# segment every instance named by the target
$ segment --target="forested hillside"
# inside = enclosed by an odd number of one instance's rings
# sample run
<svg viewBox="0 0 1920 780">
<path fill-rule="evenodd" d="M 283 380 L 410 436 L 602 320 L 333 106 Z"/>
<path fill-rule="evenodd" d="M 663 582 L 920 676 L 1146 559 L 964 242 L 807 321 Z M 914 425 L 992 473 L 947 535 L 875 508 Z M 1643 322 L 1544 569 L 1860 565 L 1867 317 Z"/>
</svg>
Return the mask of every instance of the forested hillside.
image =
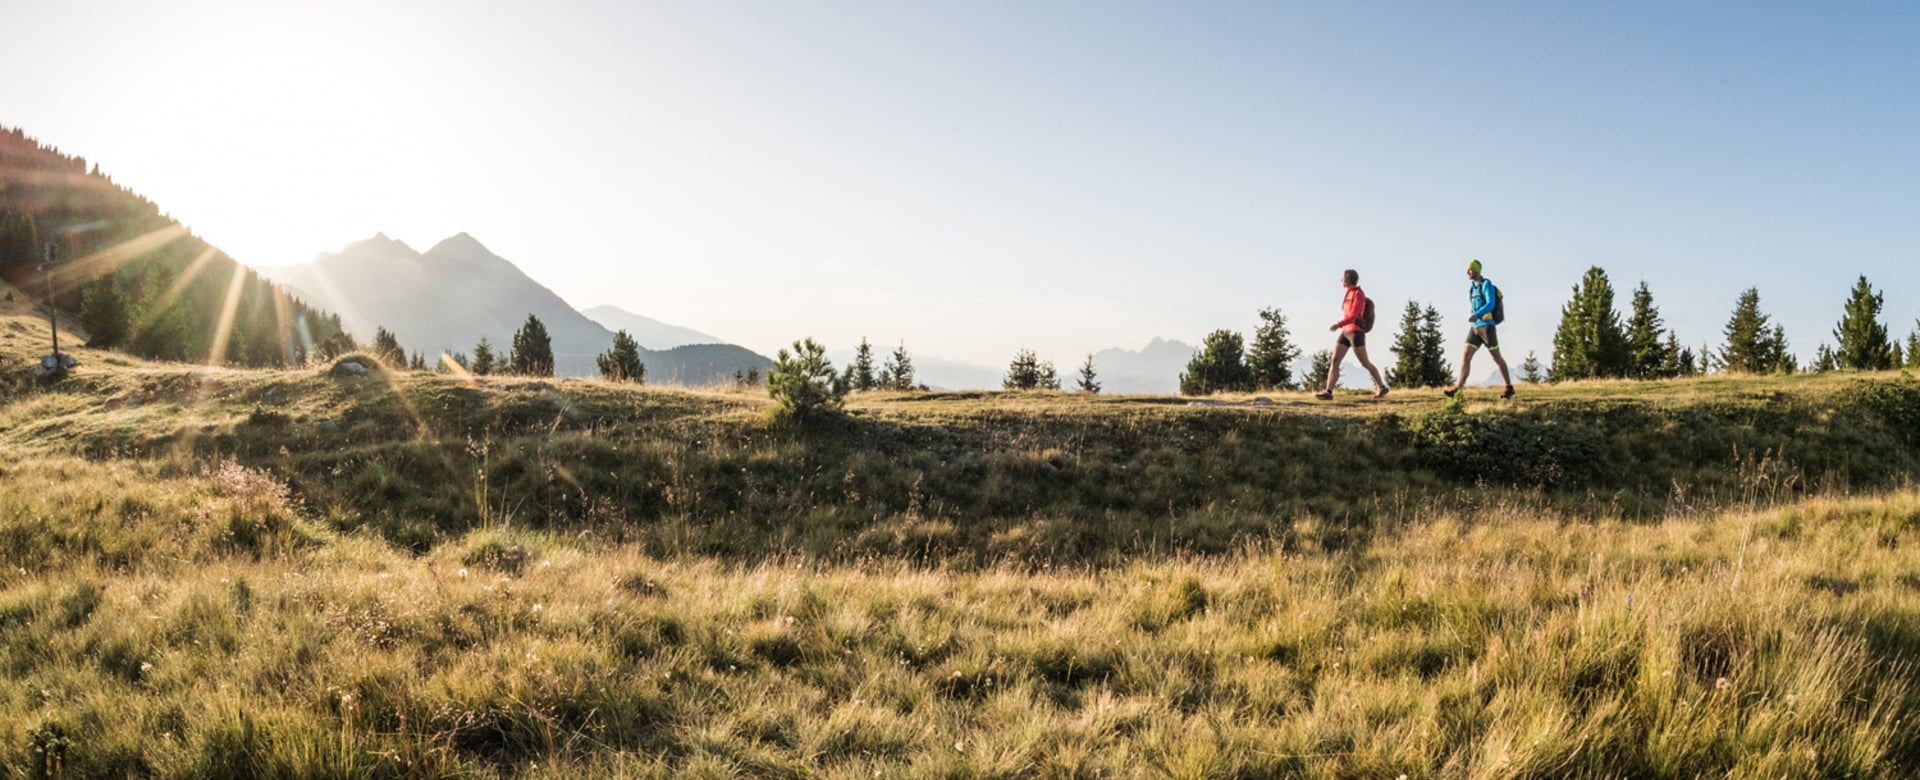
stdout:
<svg viewBox="0 0 1920 780">
<path fill-rule="evenodd" d="M 302 364 L 310 354 L 330 354 L 346 347 L 338 317 L 307 306 L 198 237 L 149 200 L 116 183 L 83 158 L 64 154 L 15 129 L 0 128 L 0 277 L 39 300 L 50 294 L 62 314 L 76 318 L 91 347 L 120 350 L 147 358 L 255 366 Z M 49 273 L 41 270 L 46 245 L 54 246 L 56 260 Z"/>
</svg>

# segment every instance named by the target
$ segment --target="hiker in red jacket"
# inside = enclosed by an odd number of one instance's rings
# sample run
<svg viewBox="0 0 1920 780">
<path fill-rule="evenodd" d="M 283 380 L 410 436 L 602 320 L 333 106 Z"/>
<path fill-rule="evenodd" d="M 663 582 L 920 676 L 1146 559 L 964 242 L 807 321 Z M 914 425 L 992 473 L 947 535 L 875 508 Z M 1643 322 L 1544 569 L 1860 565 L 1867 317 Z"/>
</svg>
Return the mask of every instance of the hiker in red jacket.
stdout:
<svg viewBox="0 0 1920 780">
<path fill-rule="evenodd" d="M 1366 330 L 1370 323 L 1362 324 L 1366 318 L 1367 298 L 1359 286 L 1357 270 L 1348 269 L 1343 272 L 1342 282 L 1346 289 L 1342 307 L 1343 319 L 1331 326 L 1330 331 L 1340 331 L 1329 365 L 1326 387 L 1314 397 L 1323 400 L 1333 400 L 1333 390 L 1337 385 L 1341 364 L 1350 347 L 1371 378 L 1375 389 L 1374 398 L 1384 397 L 1388 390 L 1375 366 L 1368 359 L 1365 343 Z"/>
</svg>

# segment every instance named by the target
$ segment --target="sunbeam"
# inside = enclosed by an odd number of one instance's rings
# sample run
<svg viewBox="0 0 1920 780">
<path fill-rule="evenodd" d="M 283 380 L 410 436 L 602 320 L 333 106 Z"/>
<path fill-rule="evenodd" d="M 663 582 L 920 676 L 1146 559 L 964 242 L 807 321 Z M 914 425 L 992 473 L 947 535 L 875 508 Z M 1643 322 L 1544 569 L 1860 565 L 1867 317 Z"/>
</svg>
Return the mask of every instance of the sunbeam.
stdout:
<svg viewBox="0 0 1920 780">
<path fill-rule="evenodd" d="M 290 297 L 275 286 L 269 292 L 273 306 L 278 339 L 282 353 L 282 365 L 293 366 L 299 335 L 292 324 L 294 317 Z M 310 352 L 310 348 L 304 351 Z"/>
<path fill-rule="evenodd" d="M 179 296 L 215 256 L 220 252 L 216 249 L 208 247 L 196 258 L 176 280 L 153 301 L 144 307 L 139 318 L 129 328 L 129 343 L 134 343 L 152 326 L 159 315 L 168 309 Z"/>
<path fill-rule="evenodd" d="M 215 366 L 224 364 L 226 352 L 248 268 L 236 263 L 219 317 L 212 336 L 212 343 L 206 363 Z"/>
<path fill-rule="evenodd" d="M 143 235 L 55 266 L 51 271 L 53 285 L 60 291 L 65 292 L 105 274 L 113 272 L 128 261 L 156 250 L 186 235 L 188 231 L 185 227 L 174 224 L 147 233 Z"/>
<path fill-rule="evenodd" d="M 466 367 L 462 366 L 450 353 L 443 352 L 440 359 L 441 365 L 451 374 L 469 386 L 477 386 L 477 380 Z"/>
</svg>

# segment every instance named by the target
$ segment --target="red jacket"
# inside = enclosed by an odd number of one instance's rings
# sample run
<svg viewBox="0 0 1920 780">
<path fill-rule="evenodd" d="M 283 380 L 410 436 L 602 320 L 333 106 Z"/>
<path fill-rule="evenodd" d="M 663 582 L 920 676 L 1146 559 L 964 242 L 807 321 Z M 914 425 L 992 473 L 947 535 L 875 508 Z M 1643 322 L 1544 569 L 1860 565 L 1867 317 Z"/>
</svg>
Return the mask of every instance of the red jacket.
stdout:
<svg viewBox="0 0 1920 780">
<path fill-rule="evenodd" d="M 1364 316 L 1365 304 L 1365 295 L 1361 288 L 1356 285 L 1347 289 L 1342 306 L 1344 319 L 1339 324 L 1343 333 L 1357 333 L 1363 331 L 1360 324 Z"/>
</svg>

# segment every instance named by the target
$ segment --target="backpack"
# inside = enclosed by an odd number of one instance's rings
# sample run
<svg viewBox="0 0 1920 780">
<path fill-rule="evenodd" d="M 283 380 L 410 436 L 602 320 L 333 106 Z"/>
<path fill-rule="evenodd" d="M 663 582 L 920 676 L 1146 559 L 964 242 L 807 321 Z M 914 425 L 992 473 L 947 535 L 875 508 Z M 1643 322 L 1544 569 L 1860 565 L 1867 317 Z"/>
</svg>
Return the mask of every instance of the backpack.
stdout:
<svg viewBox="0 0 1920 780">
<path fill-rule="evenodd" d="M 1504 294 L 1502 290 L 1492 284 L 1490 280 L 1483 278 L 1481 283 L 1495 290 L 1495 305 L 1493 311 L 1491 312 L 1493 325 L 1498 325 L 1504 322 Z"/>
<path fill-rule="evenodd" d="M 1363 313 L 1358 324 L 1362 333 L 1369 333 L 1374 326 L 1375 318 L 1375 310 L 1374 303 L 1370 297 L 1365 297 Z"/>
</svg>

